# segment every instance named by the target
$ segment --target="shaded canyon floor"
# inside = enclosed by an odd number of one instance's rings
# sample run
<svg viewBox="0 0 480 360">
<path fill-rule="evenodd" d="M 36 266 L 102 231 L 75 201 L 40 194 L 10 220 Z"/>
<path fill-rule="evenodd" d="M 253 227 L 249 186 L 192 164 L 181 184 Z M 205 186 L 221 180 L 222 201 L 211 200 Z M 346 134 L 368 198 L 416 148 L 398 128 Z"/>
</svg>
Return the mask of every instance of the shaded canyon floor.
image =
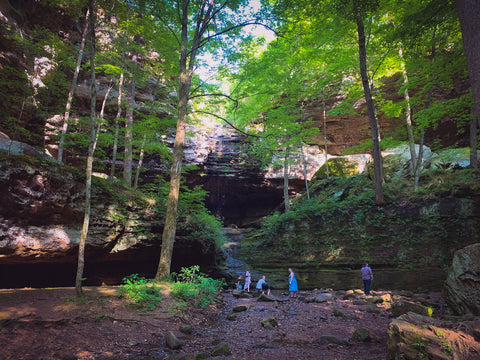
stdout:
<svg viewBox="0 0 480 360">
<path fill-rule="evenodd" d="M 175 311 L 168 293 L 168 285 L 164 285 L 161 305 L 153 311 L 143 312 L 132 308 L 116 296 L 117 287 L 85 287 L 86 298 L 83 302 L 73 301 L 74 288 L 0 290 L 0 346 L 2 350 L 2 360 L 100 359 L 104 360 L 145 359 L 185 358 L 180 354 L 210 353 L 219 340 L 227 344 L 231 354 L 213 357 L 217 359 L 333 359 L 382 360 L 386 358 L 387 348 L 387 327 L 392 318 L 390 305 L 369 303 L 361 293 L 344 301 L 344 292 L 328 291 L 326 301 L 319 303 L 306 301 L 318 295 L 319 291 L 300 292 L 298 299 L 273 302 L 260 302 L 255 298 L 235 298 L 231 290 L 221 293 L 218 304 L 202 309 L 189 308 L 181 312 Z M 166 346 L 165 335 L 170 330 L 182 341 L 182 347 L 174 351 Z M 372 337 L 367 342 L 351 339 L 354 331 L 360 328 L 368 329 Z M 438 293 L 422 294 L 436 305 L 436 311 L 442 311 L 441 299 Z M 261 319 L 273 316 L 279 324 L 269 330 L 261 325 Z M 184 334 L 178 330 L 183 323 L 193 326 L 193 334 Z M 234 312 L 233 307 L 245 305 L 246 311 Z M 386 292 L 376 292 L 376 296 L 389 294 Z M 279 299 L 285 299 L 284 294 L 277 294 Z"/>
</svg>

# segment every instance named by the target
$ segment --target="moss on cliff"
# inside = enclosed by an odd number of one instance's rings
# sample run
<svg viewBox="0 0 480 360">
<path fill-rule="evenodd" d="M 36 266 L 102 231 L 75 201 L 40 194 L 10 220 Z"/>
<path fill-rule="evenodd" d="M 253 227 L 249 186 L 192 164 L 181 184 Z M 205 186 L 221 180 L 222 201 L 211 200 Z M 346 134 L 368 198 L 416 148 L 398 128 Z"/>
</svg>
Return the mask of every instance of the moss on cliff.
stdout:
<svg viewBox="0 0 480 360">
<path fill-rule="evenodd" d="M 289 212 L 274 214 L 263 221 L 262 228 L 244 241 L 241 251 L 247 262 L 263 268 L 294 266 L 298 268 L 346 267 L 352 267 L 366 260 L 376 266 L 406 268 L 445 267 L 450 264 L 454 251 L 466 245 L 480 241 L 480 236 L 477 231 L 480 226 L 480 174 L 479 170 L 466 169 L 454 171 L 435 170 L 426 172 L 421 179 L 423 187 L 415 193 L 410 181 L 398 178 L 383 186 L 389 204 L 382 207 L 375 205 L 373 183 L 364 175 L 319 181 L 312 184 L 311 199 L 297 198 Z"/>
</svg>

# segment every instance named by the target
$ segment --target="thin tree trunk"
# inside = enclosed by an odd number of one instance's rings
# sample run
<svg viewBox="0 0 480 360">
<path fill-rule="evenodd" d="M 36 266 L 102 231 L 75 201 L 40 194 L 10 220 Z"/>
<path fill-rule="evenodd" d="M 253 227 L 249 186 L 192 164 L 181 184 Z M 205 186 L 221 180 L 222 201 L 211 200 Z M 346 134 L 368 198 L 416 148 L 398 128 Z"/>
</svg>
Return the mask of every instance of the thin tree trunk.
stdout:
<svg viewBox="0 0 480 360">
<path fill-rule="evenodd" d="M 416 154 L 414 136 L 412 122 L 411 111 L 411 107 L 409 94 L 408 87 L 408 76 L 405 65 L 404 60 L 402 48 L 399 48 L 399 55 L 402 61 L 401 64 L 404 80 L 405 87 L 404 96 L 406 104 L 406 110 L 405 108 L 407 130 L 411 160 L 409 169 L 410 173 L 410 177 L 414 175 L 414 169 L 416 169 Z"/>
<path fill-rule="evenodd" d="M 477 118 L 475 115 L 475 117 L 471 119 L 470 124 L 470 161 L 471 167 L 472 167 L 476 169 L 478 168 L 478 150 L 477 152 L 478 144 L 478 125 Z"/>
<path fill-rule="evenodd" d="M 107 101 L 110 93 L 114 85 L 114 81 L 112 80 L 111 80 L 108 87 L 103 100 L 102 103 L 101 110 L 99 116 L 99 118 L 103 120 L 104 119 L 104 115 L 106 104 Z"/>
<path fill-rule="evenodd" d="M 140 170 L 143 164 L 143 160 L 145 151 L 144 151 L 146 143 L 147 137 L 147 136 L 148 135 L 144 134 L 142 142 L 139 156 L 139 160 L 137 168 L 135 174 L 135 176 L 133 188 L 136 189 L 137 189 L 138 185 L 138 182 L 140 174 Z"/>
<path fill-rule="evenodd" d="M 456 3 L 459 16 L 465 55 L 468 67 L 469 75 L 475 103 L 476 107 L 477 121 L 480 121 L 480 28 L 479 24 L 480 14 L 480 1 L 476 0 L 457 0 Z"/>
<path fill-rule="evenodd" d="M 147 132 L 145 132 L 142 142 L 140 150 L 138 165 L 135 174 L 134 185 L 134 189 L 138 188 L 138 183 L 141 169 L 143 164 L 143 161 L 145 153 L 145 148 L 147 140 Z M 153 100 L 150 107 L 148 114 L 151 115 L 153 114 L 153 111 L 159 83 L 159 79 L 157 79 L 154 92 L 153 93 Z"/>
<path fill-rule="evenodd" d="M 374 176 L 376 203 L 381 206 L 385 203 L 382 186 L 383 182 L 383 169 L 382 158 L 379 144 L 379 140 L 377 123 L 371 91 L 368 78 L 366 61 L 367 59 L 364 27 L 363 20 L 359 12 L 356 13 L 356 20 L 359 40 L 359 54 L 360 70 L 367 107 L 371 129 L 372 145 L 372 153 L 374 161 Z"/>
<path fill-rule="evenodd" d="M 112 163 L 111 167 L 110 176 L 113 179 L 115 175 L 117 155 L 118 148 L 119 128 L 119 124 L 121 116 L 122 110 L 122 100 L 123 84 L 124 76 L 123 71 L 120 76 L 118 93 L 117 102 L 117 113 L 114 122 L 115 131 L 114 132 L 114 140 L 112 152 Z"/>
<path fill-rule="evenodd" d="M 414 191 L 418 190 L 420 174 L 421 170 L 423 166 L 423 152 L 424 138 L 425 130 L 424 126 L 421 126 L 419 150 L 418 157 L 415 169 L 414 176 Z M 431 61 L 433 63 L 435 59 L 436 55 L 436 45 L 435 47 L 436 30 L 434 30 L 432 37 Z M 426 102 L 425 109 L 428 109 L 431 105 L 433 94 L 433 86 L 430 86 L 428 93 Z"/>
<path fill-rule="evenodd" d="M 420 174 L 423 163 L 423 153 L 424 137 L 425 131 L 423 127 L 422 126 L 420 133 L 419 150 L 417 162 L 414 174 L 414 191 L 417 191 L 419 186 L 419 182 Z"/>
<path fill-rule="evenodd" d="M 301 145 L 300 148 L 302 157 L 303 167 L 303 172 L 305 183 L 306 192 L 307 196 L 307 199 L 310 199 L 309 187 L 308 183 L 307 164 L 307 163 L 303 147 L 303 145 Z"/>
<path fill-rule="evenodd" d="M 289 189 L 289 150 L 288 145 L 285 150 L 284 163 L 284 183 L 283 190 L 284 200 L 284 204 L 285 210 L 286 212 L 290 210 L 290 205 L 288 187 Z"/>
<path fill-rule="evenodd" d="M 330 174 L 329 173 L 328 154 L 327 137 L 327 133 L 326 118 L 327 120 L 326 113 L 325 94 L 323 94 L 322 104 L 323 122 L 324 138 L 325 156 L 326 176 L 328 180 Z"/>
<path fill-rule="evenodd" d="M 129 105 L 126 118 L 125 127 L 125 144 L 124 167 L 124 179 L 127 186 L 132 186 L 132 178 L 133 156 L 133 119 L 134 107 L 135 85 L 135 80 L 132 74 L 130 78 L 129 87 L 128 101 Z"/>
<path fill-rule="evenodd" d="M 68 128 L 69 118 L 74 94 L 83 57 L 84 53 L 85 44 L 87 36 L 90 19 L 91 12 L 88 8 L 86 15 L 86 19 L 84 28 L 82 34 L 76 66 L 70 90 L 69 90 L 64 116 L 62 128 L 61 130 L 57 158 L 59 162 L 63 162 L 63 155 L 65 139 Z"/>
<path fill-rule="evenodd" d="M 85 206 L 84 219 L 79 244 L 77 269 L 75 285 L 76 293 L 78 296 L 82 295 L 82 285 L 85 261 L 85 248 L 89 225 L 91 206 L 91 196 L 92 178 L 94 154 L 96 142 L 95 143 L 96 135 L 96 83 L 94 57 L 95 57 L 95 25 L 94 4 L 94 0 L 89 0 L 89 10 L 91 14 L 89 24 L 90 22 L 91 34 L 91 115 L 91 133 L 87 159 L 86 172 L 85 201 Z"/>
</svg>

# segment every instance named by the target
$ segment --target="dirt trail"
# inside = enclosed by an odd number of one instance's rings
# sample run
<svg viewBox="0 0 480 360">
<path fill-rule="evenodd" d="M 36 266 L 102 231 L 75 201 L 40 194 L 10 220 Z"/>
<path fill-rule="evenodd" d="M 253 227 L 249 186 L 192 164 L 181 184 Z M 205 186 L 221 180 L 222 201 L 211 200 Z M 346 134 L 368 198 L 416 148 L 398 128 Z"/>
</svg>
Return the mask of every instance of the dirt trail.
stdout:
<svg viewBox="0 0 480 360">
<path fill-rule="evenodd" d="M 230 290 L 221 294 L 219 304 L 203 309 L 188 309 L 186 313 L 180 314 L 172 311 L 167 289 L 163 289 L 163 299 L 160 307 L 153 311 L 141 312 L 130 307 L 117 297 L 115 287 L 94 287 L 84 289 L 88 299 L 82 304 L 71 300 L 75 293 L 73 288 L 8 290 L 0 290 L 0 359 L 5 360 L 51 360 L 55 359 L 84 360 L 163 359 L 174 353 L 209 353 L 218 341 L 226 341 L 232 354 L 216 359 L 275 359 L 384 360 L 386 355 L 386 331 L 390 318 L 390 306 L 367 303 L 361 294 L 349 300 L 343 300 L 343 293 L 331 292 L 331 299 L 323 303 L 307 302 L 306 299 L 318 295 L 315 291 L 300 293 L 301 299 L 273 302 L 259 302 L 254 298 L 234 298 Z M 165 335 L 167 331 L 172 331 L 183 343 L 182 349 L 173 351 L 165 346 Z M 352 333 L 359 328 L 369 329 L 373 339 L 368 342 L 351 341 Z M 274 316 L 279 325 L 271 329 L 265 329 L 260 323 L 262 318 Z M 194 330 L 190 336 L 179 332 L 180 325 L 185 323 L 192 325 Z M 235 312 L 231 309 L 238 305 L 246 305 L 247 311 Z M 235 320 L 227 320 L 228 314 L 234 314 Z"/>
</svg>

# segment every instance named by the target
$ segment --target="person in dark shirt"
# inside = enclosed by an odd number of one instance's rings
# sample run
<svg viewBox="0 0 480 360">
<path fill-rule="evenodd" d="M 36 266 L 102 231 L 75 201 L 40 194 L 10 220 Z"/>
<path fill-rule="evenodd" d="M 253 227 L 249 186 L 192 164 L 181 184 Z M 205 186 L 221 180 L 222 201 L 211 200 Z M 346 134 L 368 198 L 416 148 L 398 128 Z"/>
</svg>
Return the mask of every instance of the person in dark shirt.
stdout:
<svg viewBox="0 0 480 360">
<path fill-rule="evenodd" d="M 371 283 L 373 279 L 373 273 L 371 269 L 368 264 L 369 263 L 364 263 L 361 270 L 361 274 L 364 286 L 364 291 L 365 295 L 370 295 L 370 291 Z"/>
</svg>

